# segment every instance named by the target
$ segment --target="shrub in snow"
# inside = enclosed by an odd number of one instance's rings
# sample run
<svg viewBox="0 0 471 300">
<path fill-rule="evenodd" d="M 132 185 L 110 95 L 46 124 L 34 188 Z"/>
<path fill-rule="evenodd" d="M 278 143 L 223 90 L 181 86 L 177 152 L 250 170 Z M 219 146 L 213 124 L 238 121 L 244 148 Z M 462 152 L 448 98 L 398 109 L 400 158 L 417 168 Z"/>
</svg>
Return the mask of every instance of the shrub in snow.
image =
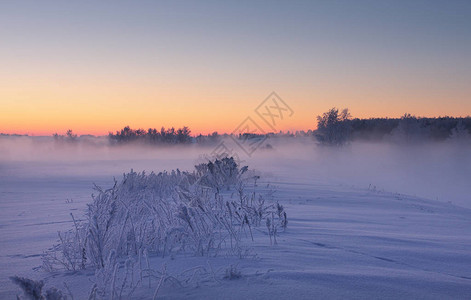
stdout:
<svg viewBox="0 0 471 300">
<path fill-rule="evenodd" d="M 248 251 L 242 240 L 246 236 L 253 238 L 253 228 L 265 223 L 271 240 L 276 243 L 277 228 L 286 227 L 287 221 L 286 213 L 281 205 L 267 201 L 272 196 L 270 191 L 259 193 L 256 184 L 257 176 L 246 167 L 240 168 L 233 158 L 224 158 L 195 166 L 195 170 L 191 172 L 176 171 L 146 174 L 133 172 L 124 175 L 121 182 L 116 182 L 112 188 L 106 189 L 95 187 L 96 193 L 93 197 L 93 202 L 88 205 L 87 218 L 82 222 L 74 221 L 74 229 L 59 234 L 60 242 L 44 255 L 44 264 L 47 269 L 63 268 L 71 270 L 82 269 L 92 265 L 96 270 L 104 269 L 110 274 L 117 263 L 131 257 L 140 259 L 147 252 L 164 257 L 172 253 L 191 253 L 202 256 L 212 256 L 220 254 L 242 256 Z"/>
</svg>

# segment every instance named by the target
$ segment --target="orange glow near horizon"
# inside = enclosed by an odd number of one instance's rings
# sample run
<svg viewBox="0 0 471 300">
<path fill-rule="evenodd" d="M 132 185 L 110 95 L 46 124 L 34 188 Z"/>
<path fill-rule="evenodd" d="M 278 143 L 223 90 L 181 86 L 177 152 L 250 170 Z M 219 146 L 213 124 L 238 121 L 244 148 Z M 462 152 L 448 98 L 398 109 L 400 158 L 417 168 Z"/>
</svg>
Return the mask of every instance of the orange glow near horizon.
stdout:
<svg viewBox="0 0 471 300">
<path fill-rule="evenodd" d="M 8 134 L 26 134 L 34 136 L 47 136 L 56 133 L 63 134 L 69 129 L 78 134 L 106 135 L 128 126 L 135 129 L 182 127 L 187 126 L 191 129 L 192 135 L 207 134 L 216 131 L 220 133 L 231 133 L 247 116 L 251 116 L 265 131 L 272 132 L 254 112 L 254 108 L 267 96 L 257 90 L 252 97 L 247 93 L 224 95 L 221 91 L 196 93 L 185 95 L 179 92 L 172 95 L 171 91 L 161 92 L 149 91 L 149 95 L 141 94 L 138 101 L 133 101 L 134 97 L 122 90 L 106 97 L 102 95 L 92 98 L 88 95 L 74 95 L 49 92 L 42 96 L 24 93 L 20 95 L 8 94 L 4 91 L 0 92 L 0 99 L 16 99 L 11 101 L 2 101 L 2 117 L 0 121 L 0 132 Z M 278 93 L 294 111 L 294 115 L 279 122 L 276 131 L 290 131 L 314 129 L 316 125 L 316 117 L 332 107 L 349 108 L 353 117 L 363 118 L 378 117 L 400 117 L 406 112 L 419 116 L 429 117 L 444 116 L 466 116 L 470 109 L 469 105 L 430 106 L 426 103 L 437 103 L 439 99 L 428 98 L 422 101 L 408 102 L 406 98 L 399 102 L 394 100 L 395 95 L 383 96 L 383 101 L 362 98 L 362 101 L 347 101 L 347 95 L 326 93 L 322 95 L 314 93 L 297 94 Z M 384 101 L 396 105 L 384 105 Z M 101 96 L 107 100 L 100 100 Z M 175 99 L 168 101 L 162 99 Z"/>
<path fill-rule="evenodd" d="M 0 100 L 2 109 L 0 121 L 0 133 L 38 135 L 64 134 L 70 128 L 77 134 L 105 135 L 127 126 L 146 129 L 151 128 L 189 127 L 193 135 L 211 133 L 215 131 L 222 133 L 231 133 L 247 116 L 251 116 L 266 132 L 271 132 L 256 115 L 254 110 L 270 93 L 269 84 L 263 82 L 260 89 L 253 85 L 239 91 L 236 85 L 211 86 L 210 82 L 201 82 L 191 83 L 183 81 L 180 88 L 176 88 L 176 84 L 165 86 L 148 83 L 124 82 L 125 78 L 117 82 L 105 82 L 99 86 L 93 77 L 81 81 L 63 76 L 61 84 L 53 84 L 53 79 L 34 80 L 30 78 L 21 81 L 14 81 L 10 78 L 4 78 L 5 88 L 0 89 Z M 288 81 L 282 89 L 276 91 L 294 111 L 294 115 L 279 122 L 276 131 L 290 131 L 314 129 L 316 125 L 316 117 L 332 107 L 349 108 L 353 117 L 363 118 L 380 117 L 399 117 L 406 113 L 424 117 L 451 116 L 467 116 L 471 111 L 471 103 L 463 100 L 468 96 L 465 89 L 452 93 L 447 90 L 441 91 L 437 89 L 428 91 L 371 87 L 356 88 L 343 85 L 343 89 L 336 88 L 333 82 L 328 86 L 300 87 Z"/>
</svg>

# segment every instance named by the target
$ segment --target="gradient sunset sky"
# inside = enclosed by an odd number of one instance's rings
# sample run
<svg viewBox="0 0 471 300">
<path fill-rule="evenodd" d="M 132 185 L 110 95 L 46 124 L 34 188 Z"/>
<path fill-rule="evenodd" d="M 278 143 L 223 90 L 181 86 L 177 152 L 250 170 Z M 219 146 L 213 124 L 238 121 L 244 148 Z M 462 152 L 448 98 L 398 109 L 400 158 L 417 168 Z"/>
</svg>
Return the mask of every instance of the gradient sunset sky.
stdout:
<svg viewBox="0 0 471 300">
<path fill-rule="evenodd" d="M 36 135 L 49 135 L 55 132 L 63 133 L 69 128 L 80 134 L 106 134 L 128 125 L 135 128 L 190 126 L 193 133 L 230 132 L 256 108 L 272 91 L 276 91 L 294 111 L 293 116 L 280 125 L 279 130 L 305 130 L 315 127 L 315 117 L 331 107 L 349 108 L 354 117 L 398 117 L 407 112 L 422 116 L 465 116 L 471 114 L 471 1 L 390 1 L 165 1 L 0 1 L 0 132 Z"/>
</svg>

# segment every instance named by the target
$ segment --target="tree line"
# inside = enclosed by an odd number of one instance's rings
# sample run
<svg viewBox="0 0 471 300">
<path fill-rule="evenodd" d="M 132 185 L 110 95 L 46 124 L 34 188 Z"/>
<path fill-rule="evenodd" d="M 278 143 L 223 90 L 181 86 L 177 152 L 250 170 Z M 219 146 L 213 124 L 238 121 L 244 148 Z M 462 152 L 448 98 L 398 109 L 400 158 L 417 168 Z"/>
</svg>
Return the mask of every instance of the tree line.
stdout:
<svg viewBox="0 0 471 300">
<path fill-rule="evenodd" d="M 447 116 L 431 118 L 425 117 L 417 117 L 410 114 L 405 114 L 399 118 L 352 118 L 348 109 L 340 110 L 334 107 L 317 117 L 317 129 L 313 130 L 290 132 L 283 132 L 262 134 L 248 133 L 232 137 L 240 139 L 279 138 L 313 138 L 322 145 L 341 146 L 353 141 L 387 141 L 401 143 L 414 143 L 428 141 L 463 140 L 471 141 L 471 117 L 451 117 Z M 176 129 L 174 127 L 168 128 L 163 127 L 159 130 L 155 128 L 143 129 L 133 129 L 127 126 L 113 133 L 109 132 L 107 137 L 110 144 L 114 145 L 135 142 L 150 144 L 216 144 L 223 138 L 232 135 L 215 132 L 205 135 L 191 135 L 191 130 L 186 126 Z M 78 136 L 70 129 L 63 135 L 56 133 L 52 135 L 56 142 L 62 142 L 73 143 L 86 136 Z M 1 134 L 1 136 L 19 136 L 15 135 Z"/>
<path fill-rule="evenodd" d="M 387 140 L 402 143 L 413 143 L 427 141 L 444 141 L 450 139 L 471 139 L 471 117 L 448 117 L 450 116 L 432 118 L 422 117 L 417 117 L 406 113 L 400 118 L 372 118 L 366 119 L 352 118 L 347 108 L 340 111 L 336 108 L 333 108 L 321 115 L 317 117 L 317 130 L 314 131 L 314 136 L 321 144 L 328 145 L 339 146 L 355 140 L 380 141 Z"/>
<path fill-rule="evenodd" d="M 130 142 L 139 141 L 146 142 L 152 144 L 162 143 L 167 144 L 184 144 L 192 142 L 191 130 L 185 126 L 182 128 L 175 129 L 174 127 L 167 129 L 163 127 L 159 130 L 155 128 L 149 128 L 148 130 L 140 129 L 131 129 L 128 125 L 122 129 L 114 134 L 110 132 L 108 136 L 111 143 L 126 143 Z"/>
</svg>

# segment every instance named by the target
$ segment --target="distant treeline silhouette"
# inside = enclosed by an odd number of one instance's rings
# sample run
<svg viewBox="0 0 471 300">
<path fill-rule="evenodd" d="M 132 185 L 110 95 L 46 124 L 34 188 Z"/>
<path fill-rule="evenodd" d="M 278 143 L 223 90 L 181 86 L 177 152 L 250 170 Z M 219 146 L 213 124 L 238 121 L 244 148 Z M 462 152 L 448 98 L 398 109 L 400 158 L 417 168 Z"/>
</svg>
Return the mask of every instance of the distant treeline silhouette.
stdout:
<svg viewBox="0 0 471 300">
<path fill-rule="evenodd" d="M 112 143 L 125 143 L 137 141 L 140 141 L 152 144 L 162 143 L 163 144 L 184 144 L 192 142 L 191 130 L 187 127 L 179 128 L 176 131 L 174 127 L 167 129 L 163 127 L 159 130 L 152 128 L 147 129 L 149 130 L 139 129 L 131 129 L 128 125 L 122 129 L 114 134 L 110 132 L 108 136 Z"/>
<path fill-rule="evenodd" d="M 414 143 L 428 141 L 462 140 L 471 142 L 471 117 L 439 117 L 431 118 L 414 116 L 410 114 L 405 114 L 400 118 L 370 118 L 366 119 L 352 118 L 348 109 L 341 110 L 333 108 L 317 117 L 317 129 L 305 131 L 269 133 L 265 134 L 247 133 L 231 136 L 242 140 L 266 138 L 315 138 L 321 145 L 341 146 L 353 141 L 387 141 L 397 143 Z M 223 138 L 232 135 L 215 132 L 205 135 L 192 136 L 189 128 L 185 126 L 177 129 L 163 127 L 159 130 L 154 128 L 145 129 L 133 129 L 128 126 L 114 133 L 110 132 L 107 137 L 110 144 L 115 145 L 135 142 L 149 144 L 216 144 Z M 70 128 L 63 136 L 56 133 L 52 135 L 56 142 L 74 143 L 80 140 L 89 140 L 97 137 L 90 135 L 77 136 Z M 22 135 L 0 134 L 2 136 L 21 137 Z"/>
<path fill-rule="evenodd" d="M 352 130 L 352 139 L 382 139 L 390 135 L 398 137 L 402 134 L 405 139 L 427 139 L 435 141 L 442 141 L 461 134 L 471 134 L 471 117 L 457 118 L 444 116 L 436 118 L 416 117 L 406 113 L 403 117 L 394 119 L 383 118 L 363 119 L 355 119 L 349 120 Z"/>
<path fill-rule="evenodd" d="M 185 144 L 189 143 L 202 144 L 214 144 L 220 141 L 222 138 L 232 136 L 228 134 L 220 134 L 217 132 L 205 135 L 200 134 L 196 136 L 191 136 L 191 130 L 187 127 L 180 128 L 176 130 L 173 127 L 166 130 L 163 126 L 160 131 L 154 128 L 149 128 L 148 130 L 140 129 L 133 129 L 127 126 L 114 134 L 110 132 L 108 136 L 109 139 L 112 144 L 126 143 L 131 142 L 140 142 L 152 144 Z M 286 132 L 261 134 L 251 133 L 243 133 L 236 135 L 231 135 L 236 138 L 243 140 L 258 139 L 268 137 L 288 137 L 311 136 L 313 131 L 309 130 L 308 132 L 302 131 L 297 131 L 296 133 Z"/>
<path fill-rule="evenodd" d="M 471 117 L 439 117 L 435 118 L 417 117 L 407 113 L 400 118 L 372 118 L 366 119 L 352 118 L 347 109 L 340 111 L 336 108 L 332 108 L 321 116 L 317 116 L 317 130 L 314 131 L 314 135 L 321 144 L 337 146 L 343 145 L 353 140 L 382 141 L 387 140 L 400 143 L 411 143 L 427 141 L 443 141 L 449 139 L 471 139 Z"/>
</svg>

